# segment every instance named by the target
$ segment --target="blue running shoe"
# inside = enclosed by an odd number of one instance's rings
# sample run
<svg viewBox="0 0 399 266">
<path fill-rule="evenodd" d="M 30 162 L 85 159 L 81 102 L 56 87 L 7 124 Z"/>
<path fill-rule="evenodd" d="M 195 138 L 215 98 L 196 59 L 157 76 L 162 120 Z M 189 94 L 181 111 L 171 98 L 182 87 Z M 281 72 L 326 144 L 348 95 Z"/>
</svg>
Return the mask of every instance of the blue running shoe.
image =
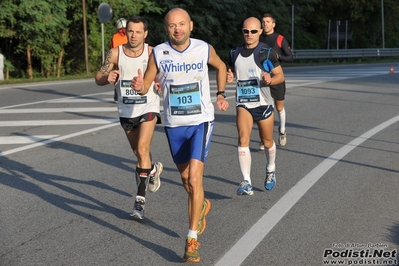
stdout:
<svg viewBox="0 0 399 266">
<path fill-rule="evenodd" d="M 246 179 L 245 181 L 241 182 L 238 189 L 237 190 L 237 195 L 252 195 L 255 193 L 252 191 L 252 187 Z"/>
<path fill-rule="evenodd" d="M 266 190 L 272 190 L 274 187 L 276 183 L 275 173 L 274 171 L 272 172 L 267 172 L 266 174 L 266 178 L 264 184 Z"/>
</svg>

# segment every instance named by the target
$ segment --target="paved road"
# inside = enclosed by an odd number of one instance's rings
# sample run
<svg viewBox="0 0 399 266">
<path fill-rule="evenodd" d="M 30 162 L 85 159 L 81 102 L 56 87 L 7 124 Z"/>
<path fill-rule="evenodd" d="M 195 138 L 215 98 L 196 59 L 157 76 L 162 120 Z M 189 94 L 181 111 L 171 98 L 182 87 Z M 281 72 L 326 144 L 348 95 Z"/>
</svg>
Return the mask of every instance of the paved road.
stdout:
<svg viewBox="0 0 399 266">
<path fill-rule="evenodd" d="M 377 259 L 394 266 L 399 244 L 399 214 L 397 205 L 399 181 L 399 107 L 399 74 L 388 74 L 390 64 L 285 68 L 288 90 L 286 102 L 288 142 L 286 147 L 277 149 L 277 186 L 269 193 L 262 188 L 265 172 L 265 154 L 258 151 L 258 130 L 254 127 L 251 146 L 252 154 L 252 178 L 255 188 L 254 196 L 242 197 L 235 194 L 241 178 L 236 161 L 236 136 L 234 107 L 225 113 L 217 111 L 215 131 L 205 175 L 206 196 L 213 202 L 206 232 L 200 237 L 202 265 L 332 265 L 334 259 L 343 263 L 377 265 Z M 147 196 L 146 219 L 140 223 L 129 218 L 136 187 L 132 172 L 136 163 L 118 122 L 111 86 L 97 87 L 92 79 L 79 81 L 0 86 L 0 265 L 180 265 L 187 231 L 186 196 L 168 151 L 162 126 L 157 127 L 152 147 L 154 159 L 162 161 L 165 166 L 160 191 Z M 229 101 L 233 104 L 233 86 L 228 86 Z"/>
</svg>

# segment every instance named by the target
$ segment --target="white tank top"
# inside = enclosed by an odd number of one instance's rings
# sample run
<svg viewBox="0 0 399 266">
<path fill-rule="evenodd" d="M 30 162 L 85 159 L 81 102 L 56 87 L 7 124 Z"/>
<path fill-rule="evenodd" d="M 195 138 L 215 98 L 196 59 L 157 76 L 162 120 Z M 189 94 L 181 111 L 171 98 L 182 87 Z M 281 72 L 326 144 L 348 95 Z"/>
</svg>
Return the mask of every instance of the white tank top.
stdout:
<svg viewBox="0 0 399 266">
<path fill-rule="evenodd" d="M 262 75 L 263 71 L 256 65 L 254 58 L 253 52 L 249 57 L 244 57 L 239 54 L 234 64 L 235 71 L 237 80 L 236 95 L 236 105 L 244 105 L 248 108 L 254 108 L 263 105 L 273 105 L 273 99 L 271 95 L 270 88 L 263 83 L 262 79 Z"/>
<path fill-rule="evenodd" d="M 170 127 L 195 125 L 214 120 L 214 107 L 211 101 L 208 71 L 209 49 L 209 44 L 203 41 L 191 38 L 189 46 L 183 52 L 175 50 L 168 41 L 153 48 L 154 58 L 158 69 L 157 80 L 161 84 L 164 108 L 164 125 Z"/>
<path fill-rule="evenodd" d="M 118 109 L 120 117 L 132 118 L 140 116 L 150 112 L 160 113 L 160 98 L 154 89 L 154 83 L 152 83 L 148 93 L 144 95 L 139 95 L 130 87 L 131 81 L 137 74 L 139 69 L 141 69 L 143 74 L 147 68 L 147 64 L 149 56 L 148 45 L 149 44 L 145 43 L 143 53 L 138 57 L 133 58 L 128 56 L 124 53 L 122 45 L 118 46 L 119 51 L 118 66 L 120 71 L 120 75 L 116 87 L 118 98 Z"/>
</svg>

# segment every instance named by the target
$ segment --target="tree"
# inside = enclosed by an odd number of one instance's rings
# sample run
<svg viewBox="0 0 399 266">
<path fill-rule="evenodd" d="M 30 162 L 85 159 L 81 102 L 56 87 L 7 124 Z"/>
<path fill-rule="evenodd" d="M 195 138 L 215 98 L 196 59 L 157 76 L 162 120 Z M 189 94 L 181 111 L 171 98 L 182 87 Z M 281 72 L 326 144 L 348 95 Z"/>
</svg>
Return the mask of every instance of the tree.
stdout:
<svg viewBox="0 0 399 266">
<path fill-rule="evenodd" d="M 109 0 L 113 13 L 113 19 L 104 25 L 106 48 L 115 29 L 115 21 L 121 17 L 128 18 L 133 15 L 145 16 L 149 24 L 149 35 L 146 41 L 152 45 L 156 45 L 166 40 L 164 25 L 164 17 L 171 8 L 182 7 L 188 11 L 194 23 L 192 37 L 202 39 L 213 45 L 223 60 L 227 63 L 229 50 L 243 42 L 241 30 L 243 19 L 252 16 L 262 19 L 263 13 L 272 13 L 276 18 L 276 32 L 282 33 L 290 42 L 295 37 L 295 49 L 326 49 L 328 19 L 341 19 L 350 21 L 353 38 L 348 48 L 363 48 L 382 47 L 381 0 L 271 0 L 267 1 L 243 0 L 133 0 Z M 82 16 L 82 5 L 81 1 L 58 0 L 56 5 L 51 0 L 1 0 L 0 5 L 0 47 L 5 57 L 7 70 L 14 69 L 11 73 L 13 77 L 60 76 L 67 74 L 81 74 L 86 72 L 84 53 L 84 42 Z M 88 42 L 88 56 L 90 69 L 97 69 L 101 66 L 102 54 L 101 24 L 96 13 L 102 0 L 85 1 L 86 7 Z M 399 7 L 396 0 L 383 0 L 385 15 L 385 47 L 399 47 Z M 294 19 L 294 36 L 292 36 L 292 18 L 289 12 L 293 4 L 296 8 Z"/>
<path fill-rule="evenodd" d="M 341 20 L 347 20 L 350 22 L 353 33 L 353 39 L 350 44 L 350 48 L 365 48 L 382 47 L 382 29 L 381 6 L 381 0 L 321 0 L 315 7 L 317 11 L 315 16 L 307 16 L 309 22 L 316 26 L 321 23 L 325 24 L 328 19 Z M 384 0 L 385 19 L 386 47 L 399 47 L 399 7 L 396 0 Z M 319 32 L 321 30 L 319 26 Z"/>
<path fill-rule="evenodd" d="M 62 56 L 61 50 L 64 43 L 68 42 L 68 38 L 60 38 L 62 32 L 67 31 L 68 22 L 65 18 L 65 5 L 63 1 L 58 1 L 57 5 L 51 4 L 46 1 L 37 1 L 21 0 L 17 5 L 14 1 L 2 2 L 1 9 L 6 11 L 0 19 L 5 22 L 0 30 L 0 36 L 6 38 L 12 43 L 14 55 L 25 54 L 26 64 L 20 64 L 18 68 L 25 68 L 27 72 L 27 76 L 32 79 L 34 75 L 33 62 L 36 60 L 40 62 L 42 71 L 42 75 L 50 76 L 52 72 L 52 68 L 58 56 Z"/>
<path fill-rule="evenodd" d="M 19 21 L 18 26 L 24 34 L 19 35 L 18 39 L 20 40 L 18 47 L 21 52 L 24 48 L 26 52 L 28 66 L 27 69 L 28 77 L 33 79 L 33 69 L 32 65 L 33 57 L 41 62 L 42 75 L 47 76 L 51 76 L 52 66 L 55 62 L 56 57 L 62 56 L 61 50 L 63 46 L 68 40 L 67 38 L 61 38 L 68 26 L 68 22 L 65 17 L 66 6 L 62 1 L 58 1 L 58 5 L 53 5 L 44 1 L 36 1 L 22 0 L 18 8 L 17 17 Z"/>
<path fill-rule="evenodd" d="M 120 17 L 128 18 L 134 15 L 138 15 L 148 13 L 160 14 L 165 9 L 160 7 L 159 3 L 157 1 L 141 0 L 130 1 L 124 0 L 111 0 L 108 3 L 112 9 L 113 16 L 112 20 L 104 25 L 104 33 L 105 47 L 109 47 L 109 43 L 112 36 L 116 31 L 115 23 Z M 95 13 L 92 12 L 87 14 L 88 25 L 89 51 L 89 60 L 92 68 L 97 69 L 100 64 L 101 66 L 102 54 L 101 31 L 101 24 L 99 21 L 97 14 L 98 7 L 101 1 L 89 3 L 87 10 L 95 10 Z"/>
</svg>

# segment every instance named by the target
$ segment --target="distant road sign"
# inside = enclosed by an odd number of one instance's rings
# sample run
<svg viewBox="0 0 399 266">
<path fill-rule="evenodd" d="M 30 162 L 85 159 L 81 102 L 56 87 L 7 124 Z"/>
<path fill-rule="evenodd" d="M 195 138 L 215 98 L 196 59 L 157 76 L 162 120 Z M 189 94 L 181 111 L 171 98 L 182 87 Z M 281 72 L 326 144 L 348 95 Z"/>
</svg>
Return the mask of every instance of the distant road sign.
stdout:
<svg viewBox="0 0 399 266">
<path fill-rule="evenodd" d="M 109 22 L 112 18 L 112 9 L 109 4 L 105 3 L 101 3 L 98 9 L 98 16 L 101 23 L 105 23 Z"/>
</svg>

